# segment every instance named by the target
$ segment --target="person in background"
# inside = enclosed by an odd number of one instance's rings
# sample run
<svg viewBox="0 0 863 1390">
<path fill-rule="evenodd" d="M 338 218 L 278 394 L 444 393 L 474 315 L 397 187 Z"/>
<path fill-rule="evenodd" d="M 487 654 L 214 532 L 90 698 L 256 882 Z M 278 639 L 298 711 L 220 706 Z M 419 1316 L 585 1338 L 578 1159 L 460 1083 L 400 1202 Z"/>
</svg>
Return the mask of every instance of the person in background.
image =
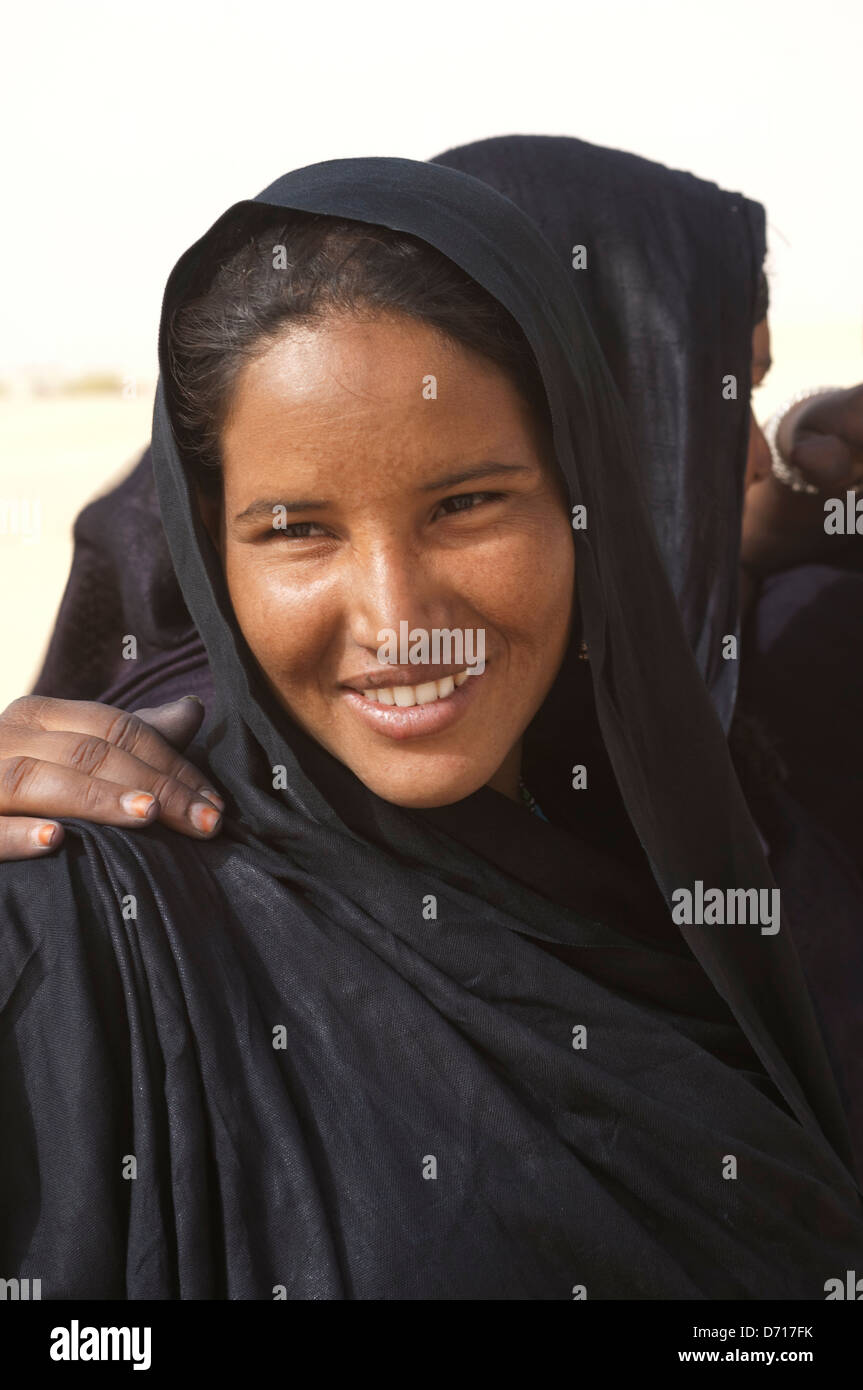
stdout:
<svg viewBox="0 0 863 1390">
<path fill-rule="evenodd" d="M 849 493 L 856 512 L 858 496 L 863 498 L 863 386 L 806 388 L 775 411 L 762 432 L 753 414 L 746 471 L 741 550 L 741 595 L 745 619 L 739 705 L 758 721 L 783 764 L 787 789 L 815 822 L 829 831 L 863 877 L 863 727 L 860 716 L 863 681 L 863 506 L 859 507 L 860 531 L 842 535 L 824 527 L 832 499 L 839 499 L 846 514 Z M 753 384 L 757 386 L 771 366 L 766 281 L 760 299 L 760 316 L 753 335 Z"/>
</svg>

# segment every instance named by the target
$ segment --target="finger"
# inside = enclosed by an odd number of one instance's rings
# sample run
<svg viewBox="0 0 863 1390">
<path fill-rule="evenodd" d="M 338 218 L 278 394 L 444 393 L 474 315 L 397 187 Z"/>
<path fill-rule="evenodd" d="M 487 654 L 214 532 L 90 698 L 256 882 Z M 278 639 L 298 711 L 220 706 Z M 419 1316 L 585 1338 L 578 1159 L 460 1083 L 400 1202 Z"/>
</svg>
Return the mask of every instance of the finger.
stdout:
<svg viewBox="0 0 863 1390">
<path fill-rule="evenodd" d="M 42 857 L 53 852 L 62 844 L 64 837 L 63 827 L 59 823 L 25 817 L 0 817 L 0 861 L 5 862 L 30 858 Z"/>
<path fill-rule="evenodd" d="M 135 757 L 143 764 L 197 791 L 204 791 L 209 784 L 202 773 L 166 742 L 163 736 L 137 715 L 96 702 L 47 699 L 29 697 L 14 704 L 7 713 L 15 713 L 15 721 L 0 728 L 0 756 L 8 756 L 20 752 L 19 711 L 23 709 L 30 727 L 56 732 L 69 732 L 94 736 Z M 222 800 L 214 793 L 218 805 Z"/>
<path fill-rule="evenodd" d="M 853 448 L 863 448 L 863 385 L 852 388 L 839 388 L 812 398 L 800 408 L 796 421 L 795 429 L 840 437 Z"/>
<path fill-rule="evenodd" d="M 205 709 L 203 703 L 195 696 L 186 696 L 181 699 L 158 706 L 139 709 L 135 711 L 136 716 L 153 728 L 170 744 L 178 750 L 184 749 L 198 731 L 204 717 Z"/>
<path fill-rule="evenodd" d="M 72 816 L 82 819 L 130 828 L 149 824 L 160 817 L 160 804 L 155 794 L 143 787 L 128 787 L 71 767 L 24 755 L 0 760 L 0 815 L 31 815 Z M 186 808 L 185 815 L 172 810 L 165 822 L 173 828 L 196 838 L 210 838 L 220 828 L 221 814 L 214 805 L 183 790 Z"/>
<path fill-rule="evenodd" d="M 190 834 L 189 823 L 195 831 L 206 827 L 209 818 L 202 815 L 205 803 L 223 812 L 224 800 L 204 783 L 203 775 L 194 769 L 199 785 L 192 787 L 167 773 L 158 771 L 134 756 L 95 736 L 60 732 L 22 730 L 14 739 L 10 730 L 8 742 L 15 745 L 11 756 L 70 770 L 90 778 L 115 784 L 115 800 L 124 793 L 148 792 L 159 802 L 158 818 L 171 828 Z M 51 802 L 43 800 L 35 808 L 43 814 L 62 814 Z M 20 804 L 20 789 L 14 803 L 5 808 L 7 813 L 20 814 L 30 807 Z"/>
<path fill-rule="evenodd" d="M 823 434 L 801 428 L 795 437 L 791 457 L 792 464 L 801 470 L 805 477 L 823 490 L 843 486 L 853 475 L 853 461 L 851 447 L 835 434 Z"/>
<path fill-rule="evenodd" d="M 843 392 L 842 401 L 841 421 L 839 431 L 844 439 L 855 448 L 859 449 L 863 448 L 863 384 L 853 388 L 849 388 Z"/>
</svg>

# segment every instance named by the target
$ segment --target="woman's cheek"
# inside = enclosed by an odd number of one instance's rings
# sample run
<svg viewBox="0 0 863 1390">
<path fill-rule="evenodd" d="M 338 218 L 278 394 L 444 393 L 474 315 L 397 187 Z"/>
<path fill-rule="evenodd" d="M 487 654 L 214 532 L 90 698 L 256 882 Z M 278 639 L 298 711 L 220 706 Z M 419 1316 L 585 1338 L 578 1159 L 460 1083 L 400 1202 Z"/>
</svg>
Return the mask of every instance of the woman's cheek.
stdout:
<svg viewBox="0 0 863 1390">
<path fill-rule="evenodd" d="M 242 633 L 256 658 L 266 670 L 278 669 L 292 649 L 297 649 L 295 628 L 302 625 L 302 612 L 305 606 L 294 585 L 286 584 L 283 574 L 269 561 L 257 563 L 258 556 L 249 560 L 248 554 L 233 557 L 228 553 L 226 567 L 226 576 L 233 608 Z"/>
<path fill-rule="evenodd" d="M 541 635 L 551 621 L 559 622 L 567 616 L 572 592 L 575 560 L 572 539 L 558 524 L 551 533 L 530 531 L 503 536 L 496 552 L 474 557 L 465 577 L 470 590 L 475 596 L 475 606 L 489 617 L 497 615 L 501 629 L 517 629 L 527 625 Z"/>
</svg>

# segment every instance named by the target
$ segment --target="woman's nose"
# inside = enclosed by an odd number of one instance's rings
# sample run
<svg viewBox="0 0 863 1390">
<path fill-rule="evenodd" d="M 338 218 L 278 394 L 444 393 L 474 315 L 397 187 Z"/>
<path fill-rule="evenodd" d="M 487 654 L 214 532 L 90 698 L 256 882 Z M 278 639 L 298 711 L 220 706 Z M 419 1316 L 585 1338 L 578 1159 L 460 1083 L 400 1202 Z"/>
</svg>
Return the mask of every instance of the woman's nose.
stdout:
<svg viewBox="0 0 863 1390">
<path fill-rule="evenodd" d="M 428 630 L 453 626 L 453 589 L 441 575 L 437 567 L 432 568 L 416 550 L 401 546 L 394 546 L 359 556 L 346 578 L 347 590 L 344 600 L 349 610 L 349 624 L 353 641 L 371 651 L 379 647 L 389 632 L 399 633 L 400 623 L 407 622 L 410 628 Z"/>
</svg>

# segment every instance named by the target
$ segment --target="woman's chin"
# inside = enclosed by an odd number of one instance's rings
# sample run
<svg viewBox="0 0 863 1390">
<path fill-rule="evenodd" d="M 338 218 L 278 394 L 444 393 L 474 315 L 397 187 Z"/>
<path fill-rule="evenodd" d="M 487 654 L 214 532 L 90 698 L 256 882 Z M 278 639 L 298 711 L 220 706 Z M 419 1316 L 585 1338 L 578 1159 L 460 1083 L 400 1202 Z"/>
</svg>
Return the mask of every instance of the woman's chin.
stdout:
<svg viewBox="0 0 863 1390">
<path fill-rule="evenodd" d="M 391 772 L 353 769 L 365 786 L 381 799 L 407 809 L 432 809 L 449 805 L 465 799 L 487 784 L 494 771 L 495 764 L 486 772 L 475 767 L 454 772 L 424 770 L 420 773 L 409 776 L 393 776 Z"/>
</svg>

